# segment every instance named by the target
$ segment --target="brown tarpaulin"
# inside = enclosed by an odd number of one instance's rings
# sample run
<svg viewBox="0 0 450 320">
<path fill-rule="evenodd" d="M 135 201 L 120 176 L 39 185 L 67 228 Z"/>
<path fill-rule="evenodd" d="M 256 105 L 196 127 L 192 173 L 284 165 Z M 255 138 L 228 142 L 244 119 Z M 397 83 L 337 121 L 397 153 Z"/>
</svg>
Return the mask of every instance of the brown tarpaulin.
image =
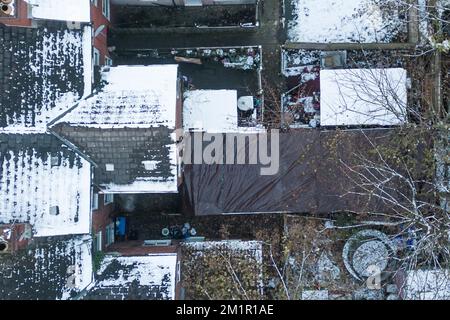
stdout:
<svg viewBox="0 0 450 320">
<path fill-rule="evenodd" d="M 386 129 L 379 129 L 344 131 L 324 131 L 305 129 L 299 129 L 280 134 L 280 168 L 278 174 L 271 176 L 260 176 L 260 165 L 206 165 L 184 165 L 185 194 L 194 215 L 207 215 L 229 213 L 260 213 L 279 212 L 319 214 L 343 211 L 361 212 L 369 209 L 373 211 L 386 209 L 382 201 L 346 194 L 354 185 L 344 171 L 342 163 L 351 164 L 355 159 L 355 152 L 370 156 L 372 147 L 369 141 L 378 145 L 389 143 L 392 130 Z"/>
</svg>

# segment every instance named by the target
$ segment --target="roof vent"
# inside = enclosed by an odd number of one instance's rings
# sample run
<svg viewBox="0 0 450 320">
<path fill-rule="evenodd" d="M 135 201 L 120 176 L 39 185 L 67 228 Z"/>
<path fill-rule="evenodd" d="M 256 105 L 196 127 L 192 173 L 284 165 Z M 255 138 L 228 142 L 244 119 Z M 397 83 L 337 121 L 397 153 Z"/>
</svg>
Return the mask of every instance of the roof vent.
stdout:
<svg viewBox="0 0 450 320">
<path fill-rule="evenodd" d="M 13 11 L 13 7 L 12 6 L 7 4 L 1 3 L 1 12 L 6 15 L 11 15 Z"/>
<path fill-rule="evenodd" d="M 151 171 L 156 169 L 157 167 L 158 162 L 157 161 L 153 161 L 147 160 L 146 161 L 142 161 L 143 166 L 144 164 L 145 170 Z"/>
<path fill-rule="evenodd" d="M 57 166 L 61 165 L 60 164 L 60 158 L 57 156 L 52 156 L 51 159 L 51 165 L 52 167 Z"/>
<path fill-rule="evenodd" d="M 76 21 L 68 21 L 67 24 L 68 29 L 73 30 L 77 30 L 81 29 L 81 23 Z"/>
<path fill-rule="evenodd" d="M 50 215 L 56 216 L 60 214 L 59 207 L 60 206 L 51 206 L 50 209 Z"/>
<path fill-rule="evenodd" d="M 114 171 L 114 164 L 106 164 L 106 171 L 110 172 Z"/>
</svg>

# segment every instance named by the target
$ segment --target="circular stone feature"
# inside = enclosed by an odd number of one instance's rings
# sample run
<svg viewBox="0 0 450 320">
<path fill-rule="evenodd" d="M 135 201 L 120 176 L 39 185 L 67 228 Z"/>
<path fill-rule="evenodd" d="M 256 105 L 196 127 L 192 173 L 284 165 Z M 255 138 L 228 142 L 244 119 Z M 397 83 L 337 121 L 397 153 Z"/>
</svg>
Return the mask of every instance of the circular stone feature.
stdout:
<svg viewBox="0 0 450 320">
<path fill-rule="evenodd" d="M 0 239 L 0 252 L 3 252 L 7 250 L 8 248 L 8 243 L 6 242 L 2 239 Z"/>
<path fill-rule="evenodd" d="M 388 264 L 389 254 L 388 248 L 386 246 L 383 242 L 375 240 L 365 242 L 355 250 L 352 261 L 353 268 L 359 276 L 367 277 L 371 276 L 372 272 L 369 267 L 376 266 L 381 271 L 385 270 Z"/>
</svg>

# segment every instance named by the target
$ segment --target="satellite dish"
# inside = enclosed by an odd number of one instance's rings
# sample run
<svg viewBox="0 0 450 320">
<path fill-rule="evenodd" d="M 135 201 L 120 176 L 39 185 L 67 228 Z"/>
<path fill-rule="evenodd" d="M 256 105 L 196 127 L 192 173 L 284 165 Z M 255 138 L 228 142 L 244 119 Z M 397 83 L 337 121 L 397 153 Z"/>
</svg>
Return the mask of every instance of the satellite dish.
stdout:
<svg viewBox="0 0 450 320">
<path fill-rule="evenodd" d="M 104 25 L 105 24 L 101 25 L 96 29 L 94 33 L 94 37 L 96 37 L 104 30 L 106 26 Z"/>
<path fill-rule="evenodd" d="M 249 111 L 254 109 L 254 101 L 253 96 L 243 96 L 239 98 L 237 103 L 238 105 L 239 110 L 244 111 Z"/>
</svg>

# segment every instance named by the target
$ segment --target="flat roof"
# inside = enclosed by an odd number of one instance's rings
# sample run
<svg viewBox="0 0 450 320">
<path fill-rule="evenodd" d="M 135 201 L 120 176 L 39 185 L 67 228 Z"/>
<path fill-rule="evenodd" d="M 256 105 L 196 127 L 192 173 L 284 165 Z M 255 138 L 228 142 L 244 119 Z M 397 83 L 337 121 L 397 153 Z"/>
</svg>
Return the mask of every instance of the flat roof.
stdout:
<svg viewBox="0 0 450 320">
<path fill-rule="evenodd" d="M 321 96 L 320 107 L 320 122 L 322 126 L 370 125 L 390 126 L 405 123 L 407 118 L 407 90 L 406 86 L 407 76 L 406 70 L 401 68 L 391 68 L 387 69 L 352 69 L 320 70 L 320 91 Z"/>
<path fill-rule="evenodd" d="M 183 119 L 183 125 L 185 130 L 204 131 L 211 133 L 217 133 L 236 132 L 238 129 L 237 94 L 237 90 L 194 90 L 192 91 L 187 91 L 184 96 Z"/>
<path fill-rule="evenodd" d="M 27 0 L 31 8 L 31 14 L 32 18 L 38 19 L 53 20 L 65 21 L 84 22 L 90 22 L 90 0 Z"/>
</svg>

